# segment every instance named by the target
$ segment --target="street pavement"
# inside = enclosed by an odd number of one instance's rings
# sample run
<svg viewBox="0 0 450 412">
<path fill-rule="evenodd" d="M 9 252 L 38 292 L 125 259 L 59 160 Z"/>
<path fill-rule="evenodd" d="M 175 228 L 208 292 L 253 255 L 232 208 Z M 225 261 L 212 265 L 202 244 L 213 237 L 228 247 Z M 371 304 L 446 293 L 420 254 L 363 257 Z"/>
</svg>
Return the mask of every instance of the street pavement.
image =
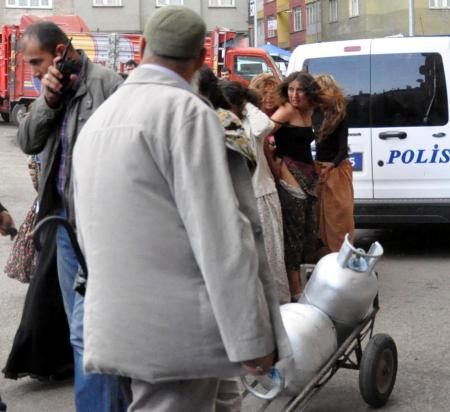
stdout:
<svg viewBox="0 0 450 412">
<path fill-rule="evenodd" d="M 375 333 L 389 333 L 397 344 L 399 355 L 399 367 L 396 385 L 389 401 L 383 410 L 399 412 L 437 412 L 450 410 L 450 292 L 449 286 L 450 260 L 450 228 L 439 227 L 425 228 L 412 226 L 406 229 L 376 230 L 360 230 L 357 234 L 357 246 L 367 249 L 373 241 L 378 240 L 385 247 L 385 255 L 377 267 L 380 278 L 380 311 L 376 319 Z M 22 221 L 35 196 L 28 173 L 26 158 L 15 144 L 16 128 L 0 121 L 0 200 L 11 212 L 18 227 Z M 7 403 L 9 412 L 74 412 L 71 382 L 41 382 L 28 378 L 13 381 L 0 377 L 0 394 Z M 10 279 L 2 273 L 11 245 L 10 239 L 0 238 L 0 308 L 0 367 L 5 364 L 20 317 L 27 286 Z M 304 411 L 311 412 L 362 412 L 370 409 L 360 397 L 358 385 L 358 371 L 340 370 L 310 402 Z M 261 405 L 255 398 L 247 397 L 244 401 L 244 412 L 257 411 Z M 276 404 L 271 404 L 267 410 L 279 410 Z"/>
</svg>

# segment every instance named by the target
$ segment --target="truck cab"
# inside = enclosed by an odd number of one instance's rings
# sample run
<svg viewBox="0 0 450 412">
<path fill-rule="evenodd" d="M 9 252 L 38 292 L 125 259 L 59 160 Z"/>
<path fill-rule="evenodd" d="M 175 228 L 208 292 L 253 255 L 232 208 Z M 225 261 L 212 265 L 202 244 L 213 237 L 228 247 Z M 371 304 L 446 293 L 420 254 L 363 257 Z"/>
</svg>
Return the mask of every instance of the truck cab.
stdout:
<svg viewBox="0 0 450 412">
<path fill-rule="evenodd" d="M 282 81 L 282 75 L 276 64 L 270 55 L 263 49 L 248 47 L 240 47 L 243 42 L 239 39 L 236 32 L 228 29 L 221 28 L 217 28 L 210 33 L 205 42 L 205 47 L 207 51 L 205 62 L 214 72 L 219 77 L 222 68 L 227 67 L 230 71 L 230 80 L 237 81 L 245 85 L 249 84 L 252 78 L 261 73 L 272 73 L 278 80 Z"/>
</svg>

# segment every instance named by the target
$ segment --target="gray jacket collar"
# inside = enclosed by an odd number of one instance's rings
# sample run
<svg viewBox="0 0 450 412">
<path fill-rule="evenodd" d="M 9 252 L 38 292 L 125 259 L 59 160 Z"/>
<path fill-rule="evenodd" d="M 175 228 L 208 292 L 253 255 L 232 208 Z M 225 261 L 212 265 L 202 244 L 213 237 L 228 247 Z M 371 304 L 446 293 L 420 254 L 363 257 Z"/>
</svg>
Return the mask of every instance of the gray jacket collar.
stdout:
<svg viewBox="0 0 450 412">
<path fill-rule="evenodd" d="M 189 86 L 181 82 L 174 77 L 170 76 L 164 72 L 150 68 L 145 68 L 139 67 L 133 70 L 133 71 L 126 80 L 122 87 L 133 84 L 160 84 L 183 89 L 195 94 L 195 91 Z"/>
</svg>

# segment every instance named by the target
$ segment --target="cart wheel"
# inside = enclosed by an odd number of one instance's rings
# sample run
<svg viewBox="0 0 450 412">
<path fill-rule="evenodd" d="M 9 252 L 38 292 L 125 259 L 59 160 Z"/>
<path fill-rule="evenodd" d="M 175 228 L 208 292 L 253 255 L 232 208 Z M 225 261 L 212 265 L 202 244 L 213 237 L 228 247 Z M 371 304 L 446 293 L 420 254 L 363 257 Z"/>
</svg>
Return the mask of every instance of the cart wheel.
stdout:
<svg viewBox="0 0 450 412">
<path fill-rule="evenodd" d="M 398 363 L 397 356 L 397 349 L 394 340 L 388 334 L 376 334 L 370 340 L 364 350 L 360 365 L 359 380 L 360 392 L 365 402 L 371 406 L 377 408 L 385 405 L 393 389 L 395 383 Z"/>
</svg>

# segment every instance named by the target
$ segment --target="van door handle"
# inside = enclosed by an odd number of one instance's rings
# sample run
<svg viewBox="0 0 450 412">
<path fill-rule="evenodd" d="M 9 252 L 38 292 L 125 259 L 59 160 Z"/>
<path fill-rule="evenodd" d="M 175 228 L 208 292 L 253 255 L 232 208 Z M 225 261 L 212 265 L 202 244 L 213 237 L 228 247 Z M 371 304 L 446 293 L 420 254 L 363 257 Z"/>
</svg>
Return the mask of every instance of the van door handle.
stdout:
<svg viewBox="0 0 450 412">
<path fill-rule="evenodd" d="M 385 131 L 387 132 L 383 132 L 379 133 L 379 138 L 383 140 L 389 139 L 392 138 L 404 139 L 407 137 L 407 133 L 406 132 L 398 131 Z"/>
<path fill-rule="evenodd" d="M 442 132 L 438 132 L 440 133 L 436 133 L 432 134 L 432 136 L 437 138 L 441 138 L 446 136 L 446 133 Z"/>
</svg>

